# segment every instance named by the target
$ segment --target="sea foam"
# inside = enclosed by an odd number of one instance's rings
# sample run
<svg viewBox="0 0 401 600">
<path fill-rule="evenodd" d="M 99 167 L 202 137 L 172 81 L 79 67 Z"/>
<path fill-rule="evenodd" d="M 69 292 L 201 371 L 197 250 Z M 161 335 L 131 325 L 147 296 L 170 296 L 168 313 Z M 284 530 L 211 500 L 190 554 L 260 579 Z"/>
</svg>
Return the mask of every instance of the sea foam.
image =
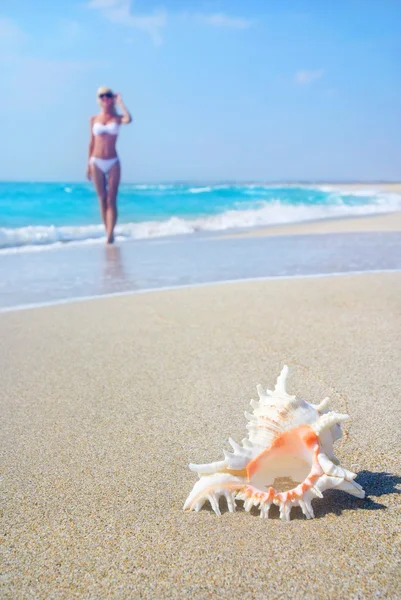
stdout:
<svg viewBox="0 0 401 600">
<path fill-rule="evenodd" d="M 228 210 L 215 214 L 191 217 L 185 216 L 175 216 L 159 220 L 145 220 L 137 222 L 120 223 L 115 231 L 118 240 L 133 240 L 188 235 L 198 232 L 214 232 L 325 219 L 339 217 L 371 215 L 401 210 L 401 195 L 389 193 L 378 194 L 365 203 L 350 204 L 343 201 L 341 193 L 332 189 L 326 189 L 329 196 L 324 204 L 310 204 L 306 203 L 292 204 L 281 201 L 279 197 L 268 201 L 261 200 L 254 202 L 252 208 L 240 208 L 241 204 L 236 209 Z M 11 228 L 0 228 L 0 252 L 32 251 L 54 247 L 70 243 L 100 243 L 104 241 L 104 227 L 98 224 L 75 226 L 31 226 Z M 208 187 L 191 188 L 192 193 L 208 193 Z M 359 197 L 365 192 L 356 191 L 345 195 Z"/>
</svg>

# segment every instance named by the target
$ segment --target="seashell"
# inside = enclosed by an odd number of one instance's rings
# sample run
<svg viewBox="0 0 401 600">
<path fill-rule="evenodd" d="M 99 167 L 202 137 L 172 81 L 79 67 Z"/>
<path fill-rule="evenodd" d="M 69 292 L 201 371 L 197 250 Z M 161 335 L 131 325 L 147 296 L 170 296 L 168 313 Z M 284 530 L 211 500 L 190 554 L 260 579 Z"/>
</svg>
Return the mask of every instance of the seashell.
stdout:
<svg viewBox="0 0 401 600">
<path fill-rule="evenodd" d="M 287 366 L 285 366 L 277 380 L 274 392 L 257 386 L 259 400 L 249 403 L 254 410 L 251 414 L 246 412 L 248 435 L 240 444 L 229 438 L 232 452 L 224 452 L 224 460 L 206 464 L 190 464 L 189 468 L 198 474 L 199 480 L 194 486 L 184 505 L 184 510 L 200 510 L 207 500 L 217 516 L 221 516 L 219 502 L 224 496 L 229 512 L 235 512 L 236 500 L 243 500 L 246 512 L 254 506 L 259 508 L 261 518 L 268 518 L 271 505 L 278 505 L 282 521 L 289 521 L 291 509 L 299 505 L 307 519 L 314 518 L 312 500 L 317 497 L 322 498 L 325 490 L 334 488 L 345 491 L 359 498 L 364 498 L 365 493 L 361 486 L 354 481 L 356 474 L 341 467 L 333 452 L 334 442 L 342 437 L 341 422 L 350 419 L 347 415 L 328 410 L 328 397 L 316 406 L 286 392 Z"/>
</svg>

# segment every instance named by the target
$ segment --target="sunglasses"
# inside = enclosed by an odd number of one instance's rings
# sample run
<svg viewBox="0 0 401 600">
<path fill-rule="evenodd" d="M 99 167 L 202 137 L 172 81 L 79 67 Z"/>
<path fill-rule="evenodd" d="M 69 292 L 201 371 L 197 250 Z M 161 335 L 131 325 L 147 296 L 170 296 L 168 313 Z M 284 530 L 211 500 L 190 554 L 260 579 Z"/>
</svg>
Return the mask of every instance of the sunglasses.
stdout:
<svg viewBox="0 0 401 600">
<path fill-rule="evenodd" d="M 106 93 L 104 94 L 100 94 L 99 97 L 100 99 L 107 98 L 113 98 L 113 94 L 111 93 Z"/>
</svg>

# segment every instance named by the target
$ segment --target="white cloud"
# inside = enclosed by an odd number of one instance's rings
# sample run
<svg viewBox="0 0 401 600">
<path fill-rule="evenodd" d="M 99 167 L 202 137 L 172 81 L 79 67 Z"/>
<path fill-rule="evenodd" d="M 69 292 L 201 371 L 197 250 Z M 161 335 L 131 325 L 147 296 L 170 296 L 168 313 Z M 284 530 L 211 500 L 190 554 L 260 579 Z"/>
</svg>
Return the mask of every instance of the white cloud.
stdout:
<svg viewBox="0 0 401 600">
<path fill-rule="evenodd" d="M 167 13 L 160 9 L 148 14 L 136 15 L 131 12 L 131 0 L 90 0 L 87 4 L 88 8 L 99 10 L 103 16 L 111 22 L 135 28 L 148 34 L 156 45 L 162 44 L 162 37 L 161 33 L 167 22 Z"/>
<path fill-rule="evenodd" d="M 207 25 L 218 28 L 245 29 L 251 28 L 253 22 L 248 19 L 240 17 L 234 17 L 223 13 L 205 14 L 197 13 L 193 16 L 199 21 Z"/>
<path fill-rule="evenodd" d="M 308 84 L 315 80 L 321 78 L 325 73 L 324 69 L 319 69 L 317 70 L 301 70 L 296 73 L 295 78 L 295 83 L 303 85 Z"/>
</svg>

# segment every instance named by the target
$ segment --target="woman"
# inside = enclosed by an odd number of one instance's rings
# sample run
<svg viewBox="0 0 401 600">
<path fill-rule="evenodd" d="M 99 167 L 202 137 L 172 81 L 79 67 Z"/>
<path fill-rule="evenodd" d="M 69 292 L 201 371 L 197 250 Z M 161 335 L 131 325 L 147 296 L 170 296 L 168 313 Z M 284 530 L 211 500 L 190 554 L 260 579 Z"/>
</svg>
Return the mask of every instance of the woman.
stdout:
<svg viewBox="0 0 401 600">
<path fill-rule="evenodd" d="M 106 229 L 107 243 L 112 244 L 114 240 L 114 229 L 117 219 L 117 195 L 120 178 L 120 162 L 116 152 L 116 143 L 120 125 L 129 124 L 132 120 L 130 113 L 124 105 L 120 94 L 114 94 L 109 87 L 102 87 L 98 89 L 97 96 L 101 109 L 100 113 L 90 118 L 90 133 L 89 156 L 87 171 L 87 178 L 93 181 L 96 192 L 99 198 L 102 218 Z M 121 108 L 122 116 L 116 112 L 115 103 Z"/>
</svg>

